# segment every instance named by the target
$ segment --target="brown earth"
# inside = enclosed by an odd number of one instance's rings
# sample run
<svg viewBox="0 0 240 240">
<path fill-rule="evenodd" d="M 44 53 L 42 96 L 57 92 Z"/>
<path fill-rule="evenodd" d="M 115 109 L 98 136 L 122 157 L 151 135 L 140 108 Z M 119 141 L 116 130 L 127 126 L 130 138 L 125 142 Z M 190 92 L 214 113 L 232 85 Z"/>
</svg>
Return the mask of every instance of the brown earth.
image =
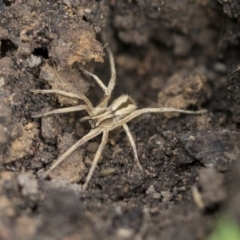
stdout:
<svg viewBox="0 0 240 240">
<path fill-rule="evenodd" d="M 146 239 L 183 240 L 206 239 L 214 228 L 216 217 L 224 212 L 240 222 L 239 190 L 240 156 L 240 76 L 239 72 L 240 8 L 238 1 L 196 0 L 175 1 L 171 0 L 127 0 L 120 1 L 112 0 L 66 0 L 60 1 L 0 0 L 0 187 L 0 239 L 62 239 L 66 240 L 89 239 Z M 32 119 L 32 115 L 65 106 L 77 105 L 78 101 L 55 95 L 32 94 L 31 89 L 59 89 L 88 96 L 95 105 L 101 99 L 103 92 L 93 81 L 84 77 L 78 68 L 83 66 L 100 77 L 106 85 L 110 75 L 108 57 L 103 48 L 107 42 L 114 55 L 117 71 L 117 82 L 112 99 L 122 94 L 128 94 L 135 99 L 139 107 L 173 107 L 191 110 L 207 109 L 208 113 L 201 115 L 167 114 L 147 114 L 128 123 L 136 143 L 139 159 L 145 170 L 145 175 L 139 173 L 133 157 L 132 149 L 124 132 L 120 128 L 112 132 L 87 191 L 82 193 L 81 188 L 101 139 L 97 137 L 74 152 L 50 174 L 49 179 L 41 179 L 42 174 L 58 156 L 89 131 L 91 127 L 78 121 L 84 114 L 62 114 L 40 119 Z"/>
</svg>

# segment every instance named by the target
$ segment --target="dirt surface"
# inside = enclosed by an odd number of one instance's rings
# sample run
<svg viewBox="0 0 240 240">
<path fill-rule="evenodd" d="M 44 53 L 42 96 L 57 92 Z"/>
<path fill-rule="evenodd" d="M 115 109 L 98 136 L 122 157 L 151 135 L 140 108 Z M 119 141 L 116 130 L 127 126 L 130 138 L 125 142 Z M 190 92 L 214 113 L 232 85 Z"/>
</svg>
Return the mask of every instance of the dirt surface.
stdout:
<svg viewBox="0 0 240 240">
<path fill-rule="evenodd" d="M 62 239 L 66 240 L 91 239 L 137 240 L 146 239 L 183 240 L 206 239 L 213 230 L 217 216 L 223 213 L 230 215 L 240 223 L 239 190 L 240 163 L 240 77 L 239 70 L 240 18 L 238 1 L 196 0 L 175 1 L 171 0 L 128 1 L 104 0 L 66 0 L 60 1 L 0 0 L 0 239 Z M 112 99 L 122 94 L 129 94 L 137 103 L 139 108 L 148 107 L 172 107 L 190 110 L 207 109 L 207 113 L 201 115 L 167 114 L 147 114 L 132 121 L 128 124 L 136 143 L 139 159 L 145 170 L 143 175 L 137 168 L 129 141 L 122 129 L 113 130 L 86 192 L 81 190 L 101 138 L 96 137 L 75 151 L 51 173 L 48 179 L 41 179 L 42 175 L 59 156 L 90 130 L 90 125 L 78 121 L 85 113 L 56 114 L 42 119 L 31 118 L 35 114 L 45 112 L 65 106 L 77 105 L 79 101 L 53 94 L 33 94 L 30 89 L 57 89 L 88 96 L 95 106 L 103 96 L 103 92 L 94 81 L 85 77 L 80 70 L 81 66 L 95 73 L 107 84 L 110 74 L 108 56 L 103 47 L 108 42 L 116 62 L 117 80 Z"/>
</svg>

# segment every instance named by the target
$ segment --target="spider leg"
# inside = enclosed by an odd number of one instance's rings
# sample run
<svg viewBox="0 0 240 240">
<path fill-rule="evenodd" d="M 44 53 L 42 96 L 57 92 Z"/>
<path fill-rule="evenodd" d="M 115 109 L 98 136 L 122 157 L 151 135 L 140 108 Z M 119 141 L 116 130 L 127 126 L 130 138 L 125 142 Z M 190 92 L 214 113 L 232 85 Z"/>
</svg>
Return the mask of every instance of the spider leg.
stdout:
<svg viewBox="0 0 240 240">
<path fill-rule="evenodd" d="M 48 170 L 44 173 L 43 178 L 46 178 L 53 169 L 54 169 L 63 161 L 74 151 L 79 147 L 91 139 L 95 137 L 100 134 L 103 130 L 99 128 L 94 128 L 96 129 L 92 129 L 89 133 L 84 136 L 72 146 L 57 159 Z"/>
<path fill-rule="evenodd" d="M 107 88 L 104 84 L 99 78 L 97 75 L 93 74 L 92 73 L 88 71 L 83 68 L 80 68 L 80 69 L 84 74 L 93 78 L 99 86 L 100 87 L 101 87 L 104 92 L 105 95 L 109 95 L 108 89 Z"/>
<path fill-rule="evenodd" d="M 186 110 L 174 108 L 142 108 L 144 109 L 139 109 L 134 111 L 122 119 L 115 125 L 110 128 L 110 131 L 116 128 L 121 126 L 125 123 L 126 123 L 139 116 L 145 113 L 159 113 L 172 112 L 176 112 L 188 114 L 202 114 L 207 112 L 207 110 L 203 109 L 204 110 L 192 111 Z"/>
<path fill-rule="evenodd" d="M 78 111 L 85 110 L 87 111 L 87 106 L 85 105 L 79 105 L 77 106 L 62 108 L 51 111 L 45 113 L 33 115 L 32 118 L 34 118 L 45 117 L 53 114 L 66 113 Z"/>
<path fill-rule="evenodd" d="M 172 112 L 176 112 L 188 114 L 200 114 L 205 113 L 208 111 L 204 109 L 196 111 L 193 111 L 187 110 L 175 108 L 171 108 L 165 107 L 167 108 L 146 108 L 138 110 L 140 114 L 147 113 L 155 113 Z"/>
<path fill-rule="evenodd" d="M 68 92 L 61 90 L 53 89 L 47 90 L 31 89 L 30 91 L 34 93 L 51 94 L 57 94 L 67 97 L 79 99 L 83 101 L 84 101 L 84 102 L 87 106 L 88 107 L 90 112 L 93 112 L 94 110 L 93 106 L 89 99 L 85 96 L 81 94 L 76 94 Z"/>
<path fill-rule="evenodd" d="M 100 130 L 103 131 L 103 134 L 101 143 L 98 148 L 93 161 L 90 169 L 86 178 L 86 180 L 84 184 L 83 183 L 83 188 L 82 188 L 84 192 L 86 190 L 89 182 L 93 174 L 98 162 L 104 148 L 106 144 L 108 139 L 108 135 L 109 131 L 107 130 Z"/>
<path fill-rule="evenodd" d="M 109 47 L 107 47 L 107 50 L 109 55 L 110 67 L 111 73 L 111 77 L 109 81 L 108 88 L 108 90 L 110 94 L 110 96 L 115 86 L 116 80 L 116 72 L 114 58 L 112 53 Z"/>
<path fill-rule="evenodd" d="M 122 125 L 128 138 L 133 150 L 134 156 L 134 158 L 137 164 L 138 168 L 142 171 L 143 171 L 143 168 L 140 162 L 139 161 L 137 153 L 136 145 L 133 138 L 129 128 L 126 123 Z"/>
<path fill-rule="evenodd" d="M 107 90 L 108 90 L 108 94 L 105 94 L 104 98 L 102 99 L 100 103 L 97 107 L 102 108 L 108 107 L 107 106 L 108 102 L 111 96 L 113 90 L 115 86 L 116 80 L 116 72 L 114 58 L 112 53 L 108 46 L 106 48 L 108 52 L 109 58 L 110 63 L 111 75 L 108 85 Z"/>
</svg>

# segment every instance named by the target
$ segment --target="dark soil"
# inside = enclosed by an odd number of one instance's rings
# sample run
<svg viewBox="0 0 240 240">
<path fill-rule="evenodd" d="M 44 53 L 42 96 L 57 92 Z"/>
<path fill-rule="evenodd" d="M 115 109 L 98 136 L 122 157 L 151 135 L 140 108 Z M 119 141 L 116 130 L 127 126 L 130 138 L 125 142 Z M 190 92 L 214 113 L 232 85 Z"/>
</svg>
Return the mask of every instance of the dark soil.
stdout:
<svg viewBox="0 0 240 240">
<path fill-rule="evenodd" d="M 240 18 L 238 1 L 196 0 L 168 1 L 156 0 L 123 1 L 109 0 L 66 0 L 60 1 L 0 0 L 0 239 L 62 239 L 66 240 L 91 239 L 146 239 L 183 240 L 206 239 L 213 230 L 217 216 L 223 212 L 240 222 L 239 187 L 240 163 L 240 79 L 239 68 Z M 54 160 L 90 130 L 90 126 L 80 123 L 79 118 L 85 114 L 62 114 L 40 119 L 31 118 L 35 114 L 66 106 L 77 105 L 78 101 L 55 95 L 32 94 L 31 89 L 58 89 L 87 95 L 95 105 L 104 94 L 93 80 L 84 77 L 78 67 L 83 67 L 96 74 L 107 84 L 110 74 L 108 57 L 103 48 L 107 42 L 113 53 L 117 70 L 117 81 L 112 98 L 128 93 L 138 104 L 139 108 L 150 107 L 172 107 L 192 110 L 207 109 L 207 113 L 200 115 L 168 114 L 147 114 L 132 121 L 128 124 L 136 142 L 139 159 L 145 170 L 145 175 L 140 173 L 135 163 L 132 150 L 124 131 L 117 129 L 111 133 L 101 159 L 85 193 L 81 189 L 101 138 L 96 137 L 75 151 L 44 180 L 41 176 Z"/>
</svg>

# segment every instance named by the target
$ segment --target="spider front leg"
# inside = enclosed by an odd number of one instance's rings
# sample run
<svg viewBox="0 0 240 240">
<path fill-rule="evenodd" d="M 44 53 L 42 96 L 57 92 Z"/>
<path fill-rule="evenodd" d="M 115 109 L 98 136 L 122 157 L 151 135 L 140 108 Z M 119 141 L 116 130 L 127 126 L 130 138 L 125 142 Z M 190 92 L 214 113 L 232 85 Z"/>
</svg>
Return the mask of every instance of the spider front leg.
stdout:
<svg viewBox="0 0 240 240">
<path fill-rule="evenodd" d="M 100 87 L 101 87 L 106 97 L 107 94 L 108 96 L 109 94 L 108 89 L 100 79 L 97 75 L 93 74 L 92 73 L 88 71 L 83 68 L 80 68 L 81 71 L 87 76 L 89 76 L 93 78 L 99 86 Z"/>
<path fill-rule="evenodd" d="M 43 178 L 46 178 L 53 169 L 54 169 L 63 161 L 74 151 L 79 147 L 91 139 L 97 136 L 102 133 L 103 130 L 99 128 L 94 128 L 96 129 L 92 129 L 89 133 L 84 136 L 72 146 L 57 159 L 48 170 L 44 173 Z"/>
<path fill-rule="evenodd" d="M 115 86 L 116 78 L 116 73 L 114 59 L 113 55 L 111 51 L 108 47 L 106 47 L 108 52 L 110 64 L 111 74 L 111 78 L 110 78 L 108 86 L 106 87 L 102 81 L 101 81 L 97 75 L 93 74 L 86 70 L 82 68 L 79 69 L 85 74 L 93 78 L 96 82 L 102 89 L 104 92 L 104 96 L 97 108 L 106 108 L 107 106 L 113 90 Z"/>
<path fill-rule="evenodd" d="M 113 90 L 115 86 L 116 80 L 116 72 L 114 58 L 112 53 L 109 47 L 106 47 L 108 52 L 110 65 L 111 75 L 108 85 L 107 90 L 108 88 L 108 93 L 110 94 L 106 95 L 105 96 L 103 100 L 102 100 L 98 106 L 99 107 L 105 107 L 103 108 L 107 107 L 109 100 L 111 96 Z"/>
<path fill-rule="evenodd" d="M 44 117 L 54 114 L 66 113 L 80 111 L 84 110 L 86 111 L 88 110 L 86 105 L 79 105 L 77 106 L 62 108 L 51 111 L 45 113 L 33 115 L 32 118 L 37 118 Z"/>
<path fill-rule="evenodd" d="M 89 182 L 93 174 L 99 160 L 103 150 L 106 144 L 108 139 L 109 131 L 107 130 L 103 130 L 103 134 L 101 143 L 98 148 L 93 161 L 90 169 L 86 178 L 86 180 L 84 184 L 83 183 L 83 188 L 82 188 L 84 192 L 86 190 Z"/>
<path fill-rule="evenodd" d="M 94 108 L 92 104 L 89 99 L 85 96 L 81 94 L 76 94 L 68 92 L 62 90 L 52 89 L 46 90 L 34 89 L 29 90 L 34 93 L 51 94 L 56 94 L 71 98 L 73 98 L 81 100 L 85 103 L 88 109 L 87 108 L 88 113 L 90 113 L 94 112 Z"/>
</svg>

